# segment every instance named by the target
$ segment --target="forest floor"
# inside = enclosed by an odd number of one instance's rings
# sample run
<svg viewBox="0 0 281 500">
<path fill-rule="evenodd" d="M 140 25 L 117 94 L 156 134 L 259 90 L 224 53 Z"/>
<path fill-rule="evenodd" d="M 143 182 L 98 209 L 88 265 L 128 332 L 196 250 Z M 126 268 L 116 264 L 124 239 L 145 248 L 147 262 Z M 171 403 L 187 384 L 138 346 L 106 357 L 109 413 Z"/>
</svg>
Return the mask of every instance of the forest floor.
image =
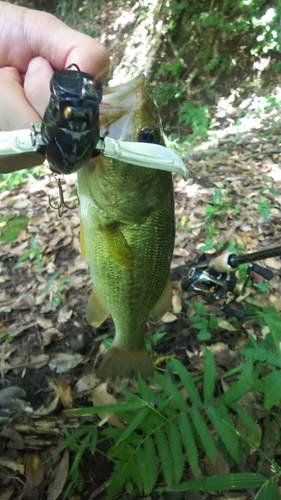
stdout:
<svg viewBox="0 0 281 500">
<path fill-rule="evenodd" d="M 97 330 L 88 325 L 83 315 L 91 288 L 91 279 L 79 248 L 79 219 L 77 209 L 66 209 L 61 218 L 48 204 L 48 195 L 54 205 L 58 198 L 57 184 L 47 172 L 41 179 L 0 194 L 0 283 L 0 424 L 0 499 L 45 499 L 56 500 L 65 486 L 69 464 L 68 451 L 55 455 L 64 438 L 63 425 L 76 430 L 79 420 L 69 416 L 68 410 L 95 404 L 108 404 L 115 401 L 113 394 L 118 398 L 119 388 L 112 389 L 96 380 L 94 369 L 100 354 L 111 341 L 113 326 L 110 318 Z M 205 249 L 209 253 L 231 246 L 232 251 L 253 252 L 281 245 L 280 228 L 281 217 L 280 112 L 260 96 L 256 110 L 249 105 L 246 110 L 232 108 L 231 112 L 218 108 L 216 121 L 225 114 L 222 124 L 216 126 L 209 141 L 193 150 L 187 164 L 191 169 L 188 181 L 175 176 L 175 191 L 177 231 L 172 267 L 191 262 Z M 240 349 L 247 343 L 249 330 L 255 334 L 255 323 L 247 317 L 239 321 L 225 316 L 221 309 L 223 300 L 207 304 L 200 294 L 194 292 L 180 292 L 179 282 L 174 282 L 173 307 L 160 324 L 149 323 L 148 335 L 155 366 L 163 372 L 165 359 L 174 354 L 193 372 L 202 371 L 202 351 L 206 343 L 213 352 L 222 373 L 237 365 Z M 281 311 L 281 290 L 280 281 L 281 257 L 268 259 L 258 263 L 274 271 L 274 276 L 266 293 L 262 293 L 263 281 L 259 275 L 233 306 L 245 309 L 249 300 L 259 307 L 269 305 Z M 111 466 L 100 449 L 99 459 L 86 454 L 81 461 L 82 473 L 88 477 L 83 494 L 69 495 L 69 499 L 104 499 Z M 207 328 L 193 327 L 192 319 L 196 313 L 196 304 L 204 304 L 205 312 L 202 317 L 215 316 L 218 322 L 215 328 Z M 77 202 L 75 174 L 65 177 L 64 191 L 65 201 L 74 207 Z M 229 497 L 199 494 L 195 499 Z M 51 465 L 39 465 L 52 455 Z M 247 493 L 234 498 L 248 499 Z"/>
</svg>

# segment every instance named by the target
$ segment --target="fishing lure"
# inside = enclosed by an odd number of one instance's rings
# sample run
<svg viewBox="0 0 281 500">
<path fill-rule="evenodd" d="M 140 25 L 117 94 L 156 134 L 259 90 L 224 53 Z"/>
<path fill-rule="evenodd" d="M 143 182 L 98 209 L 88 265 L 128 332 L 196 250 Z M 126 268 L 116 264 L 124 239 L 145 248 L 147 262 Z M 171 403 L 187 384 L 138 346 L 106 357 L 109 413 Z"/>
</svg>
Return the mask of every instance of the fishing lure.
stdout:
<svg viewBox="0 0 281 500">
<path fill-rule="evenodd" d="M 99 114 L 99 105 L 102 99 L 102 86 L 99 80 L 90 74 L 81 71 L 77 65 L 73 64 L 64 70 L 55 71 L 50 84 L 51 97 L 43 118 L 41 132 L 43 142 L 46 146 L 45 156 L 51 166 L 51 169 L 59 173 L 68 174 L 76 171 L 89 159 L 100 154 L 96 147 L 100 139 Z M 77 70 L 70 70 L 73 66 Z"/>
<path fill-rule="evenodd" d="M 49 104 L 45 112 L 42 124 L 31 124 L 31 128 L 6 132 L 0 131 L 0 168 L 15 167 L 23 168 L 32 165 L 32 159 L 39 162 L 34 164 L 40 164 L 40 157 L 47 159 L 50 167 L 54 172 L 61 174 L 68 174 L 76 171 L 90 158 L 101 155 L 134 165 L 177 173 L 187 178 L 187 168 L 179 156 L 171 150 L 159 144 L 153 130 L 146 128 L 140 132 L 139 142 L 128 142 L 117 140 L 107 136 L 100 137 L 99 112 L 99 105 L 102 99 L 102 86 L 100 81 L 92 75 L 81 71 L 77 65 L 73 64 L 66 69 L 55 71 L 50 84 L 51 95 Z"/>
</svg>

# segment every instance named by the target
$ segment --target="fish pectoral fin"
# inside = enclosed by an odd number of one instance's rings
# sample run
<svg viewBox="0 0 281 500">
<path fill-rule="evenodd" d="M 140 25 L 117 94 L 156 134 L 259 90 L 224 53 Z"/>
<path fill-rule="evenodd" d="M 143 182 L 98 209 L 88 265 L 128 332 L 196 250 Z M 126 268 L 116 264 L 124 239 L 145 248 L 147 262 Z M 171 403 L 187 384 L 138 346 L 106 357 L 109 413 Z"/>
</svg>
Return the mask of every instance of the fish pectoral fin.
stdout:
<svg viewBox="0 0 281 500">
<path fill-rule="evenodd" d="M 123 234 L 119 228 L 119 223 L 113 223 L 113 224 L 106 226 L 100 228 L 105 240 L 108 252 L 113 261 L 124 267 L 128 268 L 132 268 L 134 265 L 134 257 L 132 252 Z"/>
<path fill-rule="evenodd" d="M 162 317 L 167 311 L 170 308 L 172 300 L 172 288 L 171 284 L 170 277 L 168 277 L 164 288 L 161 294 L 161 295 L 155 304 L 151 311 L 155 319 L 158 319 Z"/>
<path fill-rule="evenodd" d="M 80 223 L 80 247 L 81 253 L 84 259 L 86 259 L 86 253 L 85 236 L 84 230 L 82 224 L 83 223 Z"/>
<path fill-rule="evenodd" d="M 101 325 L 105 321 L 109 314 L 109 311 L 103 303 L 101 298 L 96 290 L 92 290 L 87 304 L 86 311 L 86 319 L 90 325 L 97 327 Z"/>
</svg>

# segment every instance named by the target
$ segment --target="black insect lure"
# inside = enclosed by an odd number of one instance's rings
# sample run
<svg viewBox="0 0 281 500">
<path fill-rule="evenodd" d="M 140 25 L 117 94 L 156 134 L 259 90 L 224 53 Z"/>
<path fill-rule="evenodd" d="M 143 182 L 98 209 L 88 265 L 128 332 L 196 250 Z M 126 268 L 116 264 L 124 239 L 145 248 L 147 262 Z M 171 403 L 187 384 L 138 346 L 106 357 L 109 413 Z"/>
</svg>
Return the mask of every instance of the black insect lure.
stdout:
<svg viewBox="0 0 281 500">
<path fill-rule="evenodd" d="M 77 171 L 87 159 L 96 156 L 100 154 L 96 147 L 100 137 L 99 114 L 99 105 L 102 99 L 102 86 L 99 80 L 92 75 L 81 71 L 77 65 L 73 64 L 64 70 L 55 71 L 50 84 L 51 95 L 49 104 L 45 112 L 43 119 L 41 132 L 43 141 L 46 145 L 46 158 L 49 162 L 52 170 L 58 173 L 68 174 Z M 77 69 L 71 70 L 72 66 Z"/>
</svg>

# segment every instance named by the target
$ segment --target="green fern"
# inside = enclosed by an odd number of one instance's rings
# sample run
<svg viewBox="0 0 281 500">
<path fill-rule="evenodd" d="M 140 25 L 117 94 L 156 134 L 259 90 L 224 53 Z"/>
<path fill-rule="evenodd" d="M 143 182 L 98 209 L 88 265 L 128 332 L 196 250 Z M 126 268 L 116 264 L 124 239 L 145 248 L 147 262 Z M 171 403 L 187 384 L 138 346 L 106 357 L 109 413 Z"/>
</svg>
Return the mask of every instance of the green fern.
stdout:
<svg viewBox="0 0 281 500">
<path fill-rule="evenodd" d="M 169 362 L 165 376 L 155 371 L 154 378 L 154 389 L 139 378 L 137 386 L 130 393 L 126 393 L 124 402 L 113 405 L 80 409 L 71 413 L 77 416 L 112 412 L 118 414 L 128 424 L 125 429 L 107 427 L 100 434 L 113 443 L 108 451 L 108 459 L 114 463 L 114 468 L 107 493 L 107 500 L 114 499 L 122 489 L 130 493 L 135 486 L 141 495 L 148 496 L 154 489 L 172 491 L 195 491 L 211 489 L 237 489 L 245 487 L 247 481 L 254 487 L 262 486 L 257 498 L 263 498 L 270 491 L 274 497 L 276 491 L 276 483 L 264 477 L 250 473 L 219 475 L 185 480 L 185 472 L 188 466 L 194 477 L 198 473 L 199 459 L 206 454 L 215 465 L 220 449 L 230 464 L 238 464 L 243 456 L 247 456 L 250 447 L 260 449 L 261 439 L 261 430 L 248 408 L 254 391 L 258 391 L 259 404 L 264 399 L 264 406 L 267 411 L 280 400 L 279 391 L 281 380 L 280 370 L 276 368 L 277 355 L 274 351 L 274 343 L 272 339 L 262 341 L 261 349 L 265 349 L 266 341 L 270 346 L 269 358 L 274 358 L 270 373 L 262 377 L 262 367 L 261 356 L 257 354 L 258 362 L 254 364 L 251 358 L 225 374 L 224 379 L 230 378 L 232 382 L 224 394 L 216 395 L 216 370 L 214 358 L 210 351 L 205 350 L 203 377 L 196 386 L 193 377 L 178 360 L 173 359 Z M 83 452 L 87 447 L 93 454 L 98 443 L 96 428 L 93 424 L 78 429 L 71 434 L 66 430 L 66 439 L 61 449 L 70 448 L 75 452 L 73 465 L 71 469 L 71 479 L 77 484 L 80 480 L 78 465 Z M 246 393 L 252 391 L 250 400 Z M 251 350 L 251 357 L 257 358 L 252 354 L 256 347 Z"/>
<path fill-rule="evenodd" d="M 107 500 L 113 499 L 124 486 L 134 484 L 142 495 L 149 495 L 161 478 L 168 488 L 181 482 L 187 463 L 193 474 L 197 474 L 199 463 L 199 454 L 204 452 L 214 464 L 217 458 L 219 443 L 223 443 L 223 448 L 237 464 L 239 457 L 239 445 L 244 442 L 253 444 L 260 440 L 258 428 L 253 420 L 237 402 L 243 394 L 239 380 L 223 396 L 215 397 L 215 364 L 212 352 L 206 351 L 203 382 L 203 401 L 192 376 L 178 360 L 172 359 L 169 364 L 166 376 L 155 373 L 154 380 L 161 391 L 154 391 L 140 379 L 135 394 L 128 395 L 130 401 L 138 410 L 134 413 L 126 411 L 123 418 L 129 423 L 125 430 L 115 430 L 113 434 L 107 429 L 101 432 L 107 436 L 114 435 L 115 444 L 109 450 L 108 457 L 115 462 L 114 469 L 107 494 Z M 242 366 L 241 380 L 245 383 L 246 377 L 250 377 L 251 383 L 246 384 L 246 389 L 255 383 L 252 363 L 249 361 Z M 236 431 L 234 416 L 241 421 L 242 427 L 246 429 L 245 433 Z M 180 391 L 183 386 L 188 396 L 187 401 Z"/>
</svg>

